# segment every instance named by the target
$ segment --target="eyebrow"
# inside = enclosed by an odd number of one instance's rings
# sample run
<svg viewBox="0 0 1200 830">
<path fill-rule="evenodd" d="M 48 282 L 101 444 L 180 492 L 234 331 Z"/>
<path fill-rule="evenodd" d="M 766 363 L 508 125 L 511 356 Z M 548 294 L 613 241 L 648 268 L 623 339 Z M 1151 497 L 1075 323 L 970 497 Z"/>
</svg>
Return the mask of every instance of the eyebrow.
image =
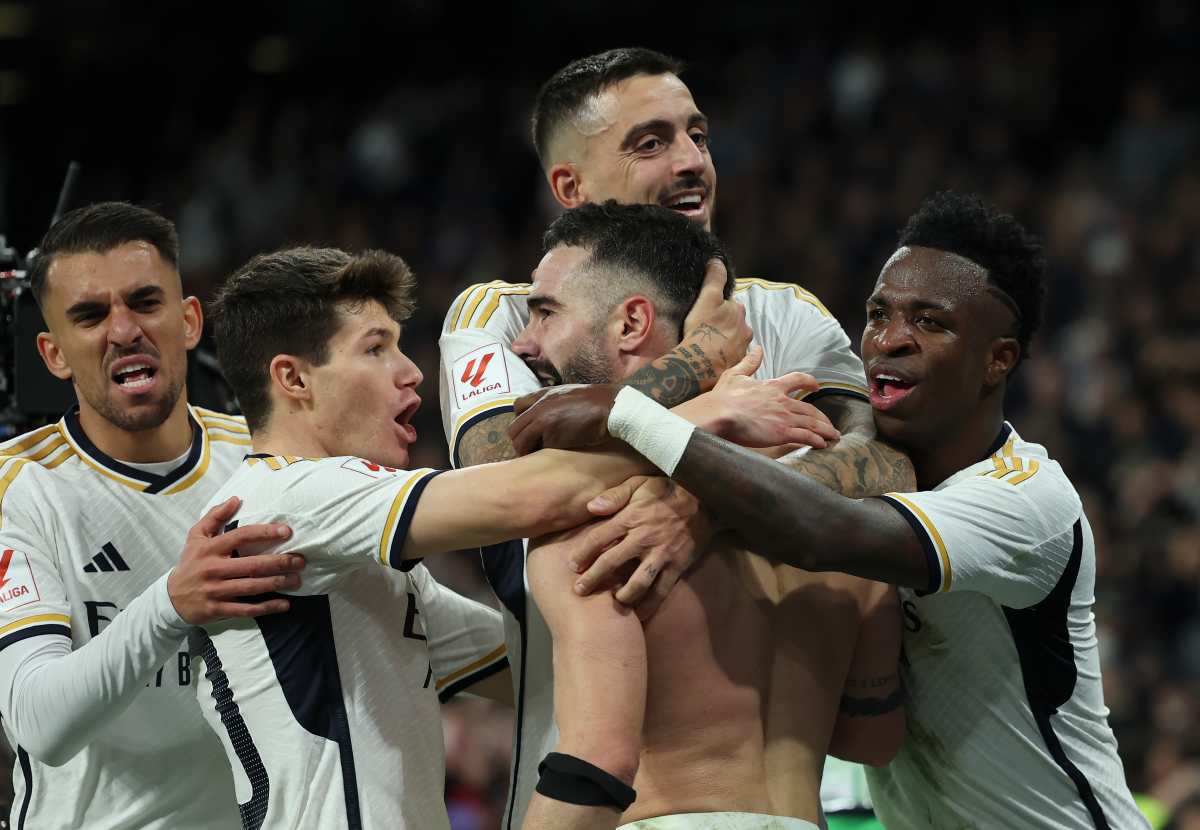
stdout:
<svg viewBox="0 0 1200 830">
<path fill-rule="evenodd" d="M 930 300 L 921 300 L 919 299 L 899 304 L 919 310 L 932 309 L 942 311 L 950 311 L 951 307 L 947 303 Z M 884 307 L 892 307 L 893 303 L 889 302 L 883 295 L 877 293 L 870 296 L 867 300 L 867 305 L 874 305 Z"/>
<path fill-rule="evenodd" d="M 531 295 L 527 297 L 527 307 L 532 311 L 548 307 L 561 308 L 561 303 L 546 295 Z"/>
<path fill-rule="evenodd" d="M 111 304 L 107 300 L 93 300 L 78 301 L 66 309 L 65 313 L 68 318 L 74 320 L 95 314 L 105 313 Z M 156 297 L 161 297 L 165 293 L 161 286 L 150 284 L 144 285 L 125 295 L 124 299 L 127 304 L 134 303 Z"/>
<path fill-rule="evenodd" d="M 364 333 L 361 338 L 363 340 L 378 336 L 387 339 L 391 338 L 395 332 L 389 328 L 381 327 L 373 327 Z"/>
</svg>

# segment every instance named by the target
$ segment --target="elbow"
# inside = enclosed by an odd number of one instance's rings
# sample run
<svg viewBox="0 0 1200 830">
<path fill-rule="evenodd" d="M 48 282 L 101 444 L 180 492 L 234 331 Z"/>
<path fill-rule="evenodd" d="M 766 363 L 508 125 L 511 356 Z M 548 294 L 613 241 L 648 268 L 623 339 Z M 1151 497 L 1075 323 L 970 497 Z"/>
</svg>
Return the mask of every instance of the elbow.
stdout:
<svg viewBox="0 0 1200 830">
<path fill-rule="evenodd" d="M 39 735 L 28 733 L 9 719 L 9 725 L 18 746 L 39 762 L 51 767 L 61 767 L 74 758 L 82 747 L 76 746 L 67 734 Z"/>
</svg>

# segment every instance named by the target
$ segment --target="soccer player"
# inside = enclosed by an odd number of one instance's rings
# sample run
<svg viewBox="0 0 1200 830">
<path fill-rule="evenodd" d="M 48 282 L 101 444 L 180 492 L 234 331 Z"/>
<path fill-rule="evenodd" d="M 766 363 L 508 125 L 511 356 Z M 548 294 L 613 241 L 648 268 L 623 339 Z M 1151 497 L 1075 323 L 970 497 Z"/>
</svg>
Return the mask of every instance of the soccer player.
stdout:
<svg viewBox="0 0 1200 830">
<path fill-rule="evenodd" d="M 297 586 L 302 559 L 296 556 L 229 558 L 235 546 L 265 539 L 286 540 L 289 529 L 280 524 L 249 525 L 223 537 L 217 534 L 238 508 L 233 499 L 196 518 L 250 445 L 243 419 L 189 406 L 185 392 L 186 354 L 201 336 L 200 302 L 183 294 L 178 266 L 178 239 L 172 222 L 151 211 L 124 203 L 101 203 L 69 212 L 46 233 L 31 272 L 31 286 L 50 330 L 39 335 L 38 348 L 50 372 L 73 383 L 79 403 L 58 422 L 18 437 L 0 446 L 0 710 L 8 740 L 16 748 L 15 799 L 9 825 L 14 828 L 208 828 L 236 823 L 232 780 L 220 746 L 206 728 L 194 703 L 192 665 L 186 641 L 189 626 L 224 616 L 252 617 L 287 609 L 287 600 L 245 601 L 238 597 Z"/>
<path fill-rule="evenodd" d="M 228 279 L 214 304 L 219 359 L 246 415 L 253 449 L 215 499 L 236 491 L 244 498 L 238 521 L 285 519 L 294 531 L 288 547 L 306 556 L 306 578 L 287 612 L 260 623 L 237 621 L 207 626 L 204 680 L 197 692 L 206 718 L 223 742 L 236 782 L 243 826 L 445 828 L 442 736 L 437 710 L 437 666 L 431 666 L 425 639 L 438 624 L 411 569 L 419 556 L 563 529 L 586 519 L 589 498 L 649 467 L 629 453 L 550 453 L 457 471 L 407 470 L 421 373 L 400 349 L 400 325 L 411 309 L 412 275 L 400 258 L 376 251 L 353 257 L 338 250 L 302 248 L 256 257 Z M 710 411 L 721 423 L 775 444 L 796 405 L 781 390 L 765 384 L 751 388 L 749 400 L 776 401 L 779 417 L 746 418 L 710 397 Z M 466 672 L 486 671 L 504 652 L 495 648 Z M 473 634 L 460 637 L 469 652 Z"/>
<path fill-rule="evenodd" d="M 896 759 L 884 769 L 867 771 L 877 812 L 888 829 L 971 826 L 1045 828 L 1146 828 L 1127 787 L 1103 700 L 1094 617 L 1095 549 L 1075 488 L 1042 446 L 1024 440 L 1004 418 L 1003 401 L 1008 379 L 1024 357 L 1042 316 L 1045 266 L 1040 247 L 1018 222 L 974 197 L 942 192 L 924 203 L 900 234 L 900 246 L 884 266 L 868 301 L 862 346 L 879 433 L 909 452 L 922 491 L 856 500 L 833 494 L 801 474 L 684 424 L 638 391 L 592 386 L 549 398 L 513 423 L 516 447 L 537 447 L 543 424 L 553 420 L 557 439 L 568 438 L 564 417 L 578 435 L 622 437 L 714 509 L 724 524 L 740 532 L 754 550 L 809 571 L 837 570 L 900 585 L 906 624 L 904 681 L 909 691 L 907 739 Z"/>
<path fill-rule="evenodd" d="M 607 200 L 658 205 L 676 210 L 706 229 L 711 227 L 718 182 L 708 147 L 709 124 L 680 77 L 681 63 L 654 51 L 638 48 L 613 50 L 574 61 L 550 78 L 538 94 L 533 115 L 533 141 L 554 198 L 565 208 Z M 862 365 L 842 328 L 815 296 L 794 284 L 744 278 L 735 283 L 734 297 L 765 356 L 755 375 L 762 380 L 801 370 L 819 383 L 804 399 L 826 413 L 841 436 L 828 451 L 792 458 L 788 462 L 853 497 L 912 488 L 911 468 L 904 456 L 875 440 Z M 444 426 L 455 467 L 513 457 L 505 430 L 512 420 L 512 400 L 540 388 L 542 382 L 510 348 L 530 319 L 526 301 L 530 285 L 496 282 L 469 287 L 450 308 L 442 330 L 440 388 Z M 502 554 L 485 556 L 485 570 L 504 607 L 509 652 L 518 684 L 518 734 L 514 746 L 514 777 L 505 828 L 520 826 L 520 808 L 530 795 L 544 748 L 554 741 L 550 701 L 521 691 L 530 683 L 549 688 L 549 636 L 536 608 L 524 595 L 523 552 L 509 545 Z M 712 534 L 707 518 L 687 491 L 677 487 L 609 519 L 614 543 L 600 559 L 607 565 L 641 562 L 617 595 L 647 616 L 663 599 Z M 724 367 L 735 364 L 743 353 L 737 325 L 720 324 L 701 330 L 689 316 L 681 344 L 621 381 L 671 407 L 710 387 Z M 591 591 L 598 582 L 589 566 L 601 550 L 576 553 L 582 591 Z"/>
<path fill-rule="evenodd" d="M 790 568 L 776 568 L 723 536 L 690 571 L 645 627 L 606 593 L 581 598 L 572 591 L 575 574 L 562 565 L 589 528 L 530 543 L 528 573 L 532 594 L 552 633 L 554 719 L 562 733 L 547 760 L 523 824 L 524 830 L 611 830 L 621 819 L 636 827 L 664 822 L 664 815 L 679 823 L 722 820 L 730 827 L 816 828 L 822 761 L 832 740 L 836 751 L 854 753 L 845 728 L 835 735 L 839 712 L 859 715 L 856 731 L 872 733 L 870 760 L 882 764 L 899 747 L 904 721 L 898 678 L 901 617 L 893 588 L 840 574 L 814 575 Z M 657 206 L 607 204 L 573 208 L 551 224 L 528 301 L 532 320 L 514 344 L 538 376 L 560 383 L 606 383 L 629 375 L 679 342 L 680 323 L 698 294 L 707 261 L 724 257 L 719 241 L 697 224 Z M 562 782 L 562 754 L 589 762 L 620 779 L 624 801 Z M 795 401 L 808 429 L 829 438 L 833 431 L 820 411 Z M 773 718 L 777 746 L 768 745 L 768 722 Z M 805 376 L 792 376 L 811 390 L 816 382 Z M 752 372 L 757 351 L 741 371 Z"/>
</svg>

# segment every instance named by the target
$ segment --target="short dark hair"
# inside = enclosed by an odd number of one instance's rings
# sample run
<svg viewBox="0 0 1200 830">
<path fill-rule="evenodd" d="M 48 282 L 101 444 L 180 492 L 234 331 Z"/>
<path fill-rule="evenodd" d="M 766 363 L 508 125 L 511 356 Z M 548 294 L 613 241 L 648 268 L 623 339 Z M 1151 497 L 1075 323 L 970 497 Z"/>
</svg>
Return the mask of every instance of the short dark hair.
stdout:
<svg viewBox="0 0 1200 830">
<path fill-rule="evenodd" d="M 269 365 L 277 354 L 293 354 L 320 366 L 329 359 L 329 342 L 339 329 L 336 304 L 348 301 L 354 305 L 375 299 L 397 323 L 405 321 L 414 309 L 415 280 L 409 266 L 398 256 L 372 249 L 355 256 L 334 248 L 298 247 L 256 256 L 227 278 L 211 305 L 218 358 L 252 431 L 263 427 L 270 412 Z"/>
<path fill-rule="evenodd" d="M 698 296 L 709 261 L 715 258 L 723 261 L 729 274 L 724 295 L 729 297 L 734 283 L 733 271 L 727 252 L 718 238 L 700 225 L 675 211 L 655 205 L 623 204 L 610 200 L 601 204 L 587 203 L 565 212 L 550 225 L 542 239 L 545 253 L 559 246 L 578 246 L 589 250 L 588 266 L 605 266 L 615 271 L 605 283 L 596 285 L 597 298 L 605 298 L 610 303 L 605 312 L 640 287 L 648 287 L 662 318 L 680 328 Z"/>
<path fill-rule="evenodd" d="M 624 80 L 639 75 L 682 74 L 684 67 L 683 63 L 667 55 L 646 48 L 619 48 L 576 60 L 556 72 L 540 89 L 535 99 L 531 128 L 534 146 L 543 167 L 549 165 L 548 150 L 550 140 L 564 122 L 576 115 L 587 99 Z"/>
<path fill-rule="evenodd" d="M 126 243 L 141 241 L 154 245 L 162 259 L 178 271 L 179 251 L 179 239 L 174 223 L 154 211 L 125 202 L 110 201 L 92 204 L 68 212 L 52 225 L 43 238 L 29 271 L 32 292 L 40 307 L 47 289 L 47 276 L 56 256 L 83 253 L 106 253 Z"/>
<path fill-rule="evenodd" d="M 1017 315 L 1017 337 L 1021 350 L 1020 362 L 1027 356 L 1031 340 L 1042 322 L 1046 292 L 1045 276 L 1046 262 L 1041 243 L 1011 215 L 1000 211 L 977 195 L 942 190 L 926 199 L 900 232 L 899 245 L 928 247 L 959 255 L 971 260 L 986 270 L 988 282 L 1009 298 Z"/>
</svg>

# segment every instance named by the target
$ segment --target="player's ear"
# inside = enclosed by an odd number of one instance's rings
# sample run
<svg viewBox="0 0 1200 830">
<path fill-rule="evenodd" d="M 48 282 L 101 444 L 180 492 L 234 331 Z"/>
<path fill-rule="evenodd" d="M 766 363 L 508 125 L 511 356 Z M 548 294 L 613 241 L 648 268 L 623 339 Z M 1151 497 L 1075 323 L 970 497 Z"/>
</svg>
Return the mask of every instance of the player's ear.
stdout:
<svg viewBox="0 0 1200 830">
<path fill-rule="evenodd" d="M 203 330 L 203 313 L 200 301 L 195 296 L 190 296 L 183 299 L 183 314 L 185 338 L 185 345 L 188 350 L 195 348 L 199 341 Z"/>
<path fill-rule="evenodd" d="M 54 340 L 52 334 L 48 332 L 42 332 L 37 335 L 37 349 L 47 368 L 53 376 L 62 380 L 70 380 L 73 376 L 72 370 L 67 363 L 65 356 Z"/>
<path fill-rule="evenodd" d="M 579 206 L 587 201 L 583 193 L 581 177 L 575 165 L 571 163 L 561 163 L 551 167 L 547 174 L 548 180 L 554 197 L 559 204 L 568 209 L 574 208 Z"/>
<path fill-rule="evenodd" d="M 984 382 L 989 389 L 993 388 L 1003 382 L 1013 370 L 1019 361 L 1021 353 L 1021 348 L 1016 338 L 1006 337 L 993 339 L 989 351 L 988 360 L 985 370 Z"/>
<path fill-rule="evenodd" d="M 620 327 L 617 342 L 619 351 L 629 353 L 636 352 L 652 335 L 657 316 L 653 303 L 645 296 L 635 294 L 622 302 L 616 309 L 617 321 Z"/>
<path fill-rule="evenodd" d="M 312 399 L 311 387 L 306 376 L 307 362 L 293 355 L 279 354 L 274 357 L 269 366 L 269 376 L 272 398 L 277 394 L 293 404 Z"/>
</svg>

